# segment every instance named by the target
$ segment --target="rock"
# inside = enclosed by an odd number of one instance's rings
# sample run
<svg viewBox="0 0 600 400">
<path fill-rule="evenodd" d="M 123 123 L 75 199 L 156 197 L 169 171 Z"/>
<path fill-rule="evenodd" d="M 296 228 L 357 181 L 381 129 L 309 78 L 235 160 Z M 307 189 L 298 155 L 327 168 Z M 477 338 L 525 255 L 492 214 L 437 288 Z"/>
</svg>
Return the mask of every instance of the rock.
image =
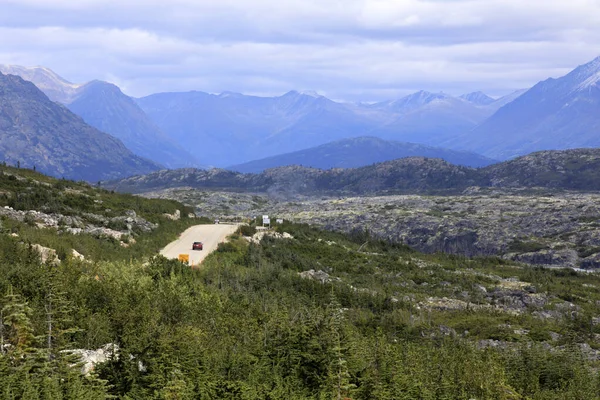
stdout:
<svg viewBox="0 0 600 400">
<path fill-rule="evenodd" d="M 537 292 L 537 290 L 535 286 L 529 285 L 524 288 L 524 290 L 531 294 L 533 294 Z"/>
<path fill-rule="evenodd" d="M 588 343 L 581 343 L 577 344 L 579 345 L 581 352 L 589 361 L 594 361 L 596 362 L 600 360 L 600 351 L 592 348 Z"/>
<path fill-rule="evenodd" d="M 181 218 L 181 214 L 180 210 L 174 210 L 176 211 L 172 214 L 168 214 L 168 213 L 163 214 L 163 216 L 171 220 L 178 220 Z"/>
<path fill-rule="evenodd" d="M 322 283 L 328 283 L 334 281 L 342 281 L 338 278 L 334 278 L 330 277 L 330 275 L 325 272 L 321 270 L 316 271 L 312 269 L 307 271 L 301 272 L 299 274 L 300 277 L 306 279 L 310 279 L 318 281 Z"/>
<path fill-rule="evenodd" d="M 439 328 L 440 333 L 444 336 L 450 336 L 455 337 L 457 334 L 455 330 L 455 329 L 449 327 L 444 325 L 440 325 Z"/>
<path fill-rule="evenodd" d="M 481 293 L 487 293 L 487 289 L 483 286 L 479 284 L 475 284 L 474 287 L 475 290 Z"/>
<path fill-rule="evenodd" d="M 64 353 L 77 355 L 80 357 L 82 365 L 81 370 L 82 374 L 87 375 L 92 371 L 97 364 L 105 362 L 114 357 L 118 360 L 119 354 L 119 349 L 118 345 L 110 343 L 96 350 L 75 349 L 71 350 L 63 350 Z"/>
<path fill-rule="evenodd" d="M 252 237 L 244 237 L 248 242 L 259 244 L 265 236 L 271 237 L 277 239 L 294 239 L 293 236 L 286 232 L 282 233 L 282 234 L 274 231 L 264 230 L 265 229 L 257 231 Z"/>
<path fill-rule="evenodd" d="M 57 256 L 56 250 L 42 246 L 38 244 L 32 244 L 31 246 L 33 250 L 37 251 L 40 255 L 40 259 L 42 263 L 60 264 L 61 260 Z"/>
<path fill-rule="evenodd" d="M 85 257 L 74 249 L 72 249 L 72 256 L 74 259 L 81 260 L 85 260 Z"/>
<path fill-rule="evenodd" d="M 490 339 L 486 339 L 482 340 L 477 341 L 477 347 L 480 349 L 490 348 L 503 349 L 507 349 L 511 346 L 507 342 L 498 340 Z"/>
<path fill-rule="evenodd" d="M 516 261 L 534 265 L 553 265 L 565 267 L 578 267 L 578 256 L 576 251 L 568 249 L 560 250 L 545 249 L 535 252 L 517 254 L 511 258 Z"/>
<path fill-rule="evenodd" d="M 552 331 L 550 331 L 549 334 L 552 341 L 557 341 L 561 339 L 562 337 L 562 335 Z"/>
<path fill-rule="evenodd" d="M 583 269 L 595 269 L 600 268 L 600 253 L 596 253 L 582 259 L 580 262 L 580 267 Z"/>
<path fill-rule="evenodd" d="M 92 227 L 88 229 L 86 228 L 85 232 L 98 237 L 108 237 L 120 240 L 125 233 L 111 229 L 102 227 Z"/>
</svg>

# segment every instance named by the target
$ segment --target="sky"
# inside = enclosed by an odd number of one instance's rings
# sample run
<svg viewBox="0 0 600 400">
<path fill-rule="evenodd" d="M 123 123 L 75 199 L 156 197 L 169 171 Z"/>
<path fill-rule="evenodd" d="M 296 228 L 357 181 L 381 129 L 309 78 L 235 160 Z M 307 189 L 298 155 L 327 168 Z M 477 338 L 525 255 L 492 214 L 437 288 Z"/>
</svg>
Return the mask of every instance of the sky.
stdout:
<svg viewBox="0 0 600 400">
<path fill-rule="evenodd" d="M 558 77 L 600 55 L 600 0 L 211 0 L 0 0 L 0 64 L 48 67 L 75 84 L 99 78 L 116 84 L 127 94 L 138 97 L 158 92 L 199 90 L 214 93 L 229 91 L 260 95 L 279 95 L 291 90 L 311 90 L 336 100 L 369 102 L 393 99 L 421 90 L 457 95 L 480 90 L 492 96 L 499 96 L 530 86 L 549 77 Z"/>
</svg>

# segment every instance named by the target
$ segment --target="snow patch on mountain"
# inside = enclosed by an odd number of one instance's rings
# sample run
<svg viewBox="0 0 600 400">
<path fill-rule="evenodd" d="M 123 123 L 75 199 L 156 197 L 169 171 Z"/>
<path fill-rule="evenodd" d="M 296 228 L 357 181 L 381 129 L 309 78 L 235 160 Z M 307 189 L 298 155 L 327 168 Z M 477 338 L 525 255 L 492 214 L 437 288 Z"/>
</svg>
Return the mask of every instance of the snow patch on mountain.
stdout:
<svg viewBox="0 0 600 400">
<path fill-rule="evenodd" d="M 585 80 L 578 86 L 578 89 L 586 89 L 590 87 L 595 86 L 600 82 L 600 71 L 596 72 L 596 73 Z"/>
<path fill-rule="evenodd" d="M 495 99 L 491 97 L 480 91 L 475 92 L 462 95 L 459 98 L 467 101 L 476 105 L 484 106 L 487 105 L 491 104 L 495 102 Z"/>
<path fill-rule="evenodd" d="M 41 66 L 35 66 L 31 67 L 14 65 L 8 65 L 0 64 L 0 73 L 16 75 L 23 77 L 21 78 L 32 81 L 26 77 L 32 78 L 37 75 L 46 78 L 46 84 L 50 83 L 74 89 L 80 88 L 84 84 L 76 84 L 68 81 L 61 77 L 53 71 L 48 68 Z"/>
</svg>

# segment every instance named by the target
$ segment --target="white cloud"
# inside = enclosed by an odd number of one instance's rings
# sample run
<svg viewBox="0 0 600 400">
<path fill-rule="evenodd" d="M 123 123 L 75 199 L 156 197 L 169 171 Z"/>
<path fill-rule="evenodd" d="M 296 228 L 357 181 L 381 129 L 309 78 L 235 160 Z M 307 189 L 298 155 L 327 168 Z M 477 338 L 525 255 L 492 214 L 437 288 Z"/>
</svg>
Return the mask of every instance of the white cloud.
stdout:
<svg viewBox="0 0 600 400">
<path fill-rule="evenodd" d="M 119 83 L 131 95 L 143 95 L 158 91 L 195 89 L 216 92 L 231 90 L 249 93 L 276 94 L 292 89 L 314 89 L 338 99 L 375 100 L 398 96 L 420 89 L 458 93 L 483 89 L 495 95 L 530 85 L 549 76 L 558 76 L 600 54 L 600 0 L 446 0 L 253 0 L 172 0 L 168 2 L 152 0 L 0 0 L 0 63 L 48 66 L 69 80 L 79 82 L 97 78 Z"/>
</svg>

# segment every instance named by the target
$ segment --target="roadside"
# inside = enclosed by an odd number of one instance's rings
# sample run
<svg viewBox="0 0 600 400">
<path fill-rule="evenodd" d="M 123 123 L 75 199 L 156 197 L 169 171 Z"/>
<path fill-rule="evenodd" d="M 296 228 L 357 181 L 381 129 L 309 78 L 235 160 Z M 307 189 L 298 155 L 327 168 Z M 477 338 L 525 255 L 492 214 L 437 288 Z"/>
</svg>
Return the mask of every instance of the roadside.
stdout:
<svg viewBox="0 0 600 400">
<path fill-rule="evenodd" d="M 160 253 L 162 255 L 168 258 L 177 259 L 180 254 L 189 254 L 189 265 L 194 266 L 199 265 L 210 253 L 217 249 L 218 244 L 225 241 L 226 237 L 232 234 L 238 229 L 238 225 L 220 224 L 211 224 L 209 225 L 199 225 L 189 228 L 181 234 L 179 238 L 166 246 Z M 192 250 L 192 244 L 198 241 L 203 243 L 203 250 Z"/>
</svg>

